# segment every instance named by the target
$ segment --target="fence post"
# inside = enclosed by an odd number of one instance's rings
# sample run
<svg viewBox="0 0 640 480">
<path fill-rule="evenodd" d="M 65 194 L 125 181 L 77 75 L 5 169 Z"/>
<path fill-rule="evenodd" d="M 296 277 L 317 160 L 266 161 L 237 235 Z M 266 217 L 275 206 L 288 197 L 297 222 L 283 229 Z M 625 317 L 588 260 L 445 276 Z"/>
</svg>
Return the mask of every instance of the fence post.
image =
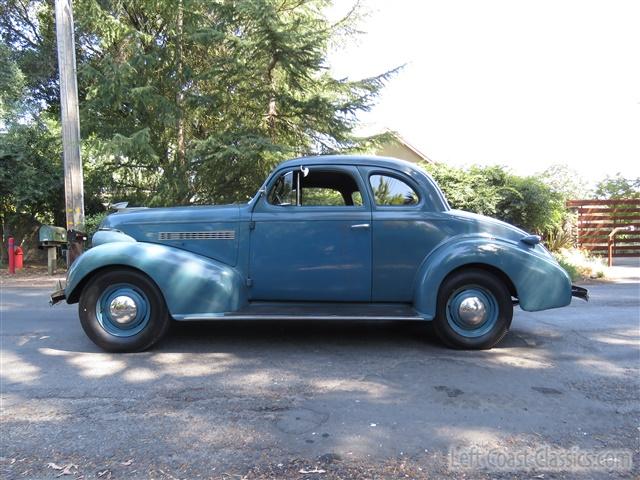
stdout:
<svg viewBox="0 0 640 480">
<path fill-rule="evenodd" d="M 11 274 L 15 274 L 15 241 L 14 239 L 11 235 L 8 239 L 8 259 L 9 273 Z"/>
</svg>

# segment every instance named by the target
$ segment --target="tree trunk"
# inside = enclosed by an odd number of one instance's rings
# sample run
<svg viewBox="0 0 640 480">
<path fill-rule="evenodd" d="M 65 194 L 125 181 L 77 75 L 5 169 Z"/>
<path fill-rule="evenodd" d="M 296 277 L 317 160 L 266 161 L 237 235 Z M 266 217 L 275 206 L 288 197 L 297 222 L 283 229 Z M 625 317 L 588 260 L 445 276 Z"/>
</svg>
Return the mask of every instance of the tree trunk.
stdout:
<svg viewBox="0 0 640 480">
<path fill-rule="evenodd" d="M 186 156 L 185 128 L 184 109 L 184 77 L 183 54 L 184 5 L 183 0 L 179 0 L 178 4 L 177 21 L 177 34 L 176 38 L 177 54 L 177 69 L 178 87 L 176 96 L 177 114 L 177 136 L 176 140 L 177 148 L 177 168 L 179 175 L 177 175 L 175 181 L 179 183 L 176 186 L 176 193 L 182 203 L 187 203 L 190 198 L 190 192 L 188 174 L 188 168 Z"/>
<path fill-rule="evenodd" d="M 269 63 L 267 67 L 266 77 L 270 91 L 270 95 L 266 119 L 270 135 L 272 140 L 275 140 L 275 132 L 277 113 L 275 93 L 275 88 L 273 82 L 273 70 L 274 70 L 278 60 L 276 56 L 274 55 Z"/>
</svg>

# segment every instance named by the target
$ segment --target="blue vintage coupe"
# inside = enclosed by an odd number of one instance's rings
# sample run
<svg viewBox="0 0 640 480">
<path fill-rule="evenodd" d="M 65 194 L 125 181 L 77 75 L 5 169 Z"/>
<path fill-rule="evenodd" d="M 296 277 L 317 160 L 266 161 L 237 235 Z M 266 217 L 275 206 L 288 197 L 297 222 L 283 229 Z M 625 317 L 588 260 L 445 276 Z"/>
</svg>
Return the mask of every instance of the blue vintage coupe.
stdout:
<svg viewBox="0 0 640 480">
<path fill-rule="evenodd" d="M 320 156 L 290 160 L 279 165 L 248 204 L 165 208 L 124 208 L 106 218 L 92 239 L 93 247 L 76 260 L 68 272 L 66 287 L 52 295 L 52 302 L 79 303 L 80 322 L 88 337 L 107 351 L 125 352 L 146 350 L 164 336 L 172 319 L 177 321 L 227 319 L 328 319 L 433 321 L 435 332 L 448 346 L 471 349 L 489 349 L 502 339 L 510 327 L 515 303 L 528 312 L 567 306 L 573 296 L 587 298 L 586 290 L 572 286 L 568 275 L 540 243 L 540 238 L 501 221 L 451 208 L 433 179 L 415 164 L 388 158 L 357 156 Z"/>
</svg>

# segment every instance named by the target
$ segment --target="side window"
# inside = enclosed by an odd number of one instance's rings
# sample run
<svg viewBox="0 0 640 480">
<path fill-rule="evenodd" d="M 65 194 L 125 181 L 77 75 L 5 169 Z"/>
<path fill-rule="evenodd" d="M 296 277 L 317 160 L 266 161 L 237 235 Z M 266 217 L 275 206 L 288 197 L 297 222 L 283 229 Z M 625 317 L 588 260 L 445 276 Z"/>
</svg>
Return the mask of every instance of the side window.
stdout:
<svg viewBox="0 0 640 480">
<path fill-rule="evenodd" d="M 269 191 L 267 198 L 268 202 L 273 205 L 285 206 L 290 205 L 296 205 L 296 194 L 294 176 L 297 176 L 297 172 L 289 171 L 279 177 Z"/>
<path fill-rule="evenodd" d="M 413 188 L 403 181 L 397 178 L 390 176 L 378 174 L 370 175 L 370 183 L 373 192 L 376 205 L 383 206 L 405 206 L 416 205 L 419 201 L 419 197 Z"/>
<path fill-rule="evenodd" d="M 281 206 L 336 206 L 351 207 L 363 205 L 362 195 L 355 180 L 351 174 L 343 171 L 327 170 L 319 168 L 311 168 L 304 171 L 298 169 L 284 173 L 278 178 L 269 191 L 267 199 L 270 204 Z"/>
<path fill-rule="evenodd" d="M 300 184 L 301 188 L 300 203 L 301 206 L 340 206 L 353 207 L 362 205 L 362 198 L 361 193 L 355 180 L 352 175 L 345 171 L 329 170 L 324 170 L 321 168 L 311 168 L 306 176 L 300 174 Z"/>
<path fill-rule="evenodd" d="M 317 187 L 312 187 L 310 188 L 303 188 L 302 191 L 303 195 L 301 204 L 304 206 L 344 206 L 345 202 L 340 192 L 331 188 Z"/>
</svg>

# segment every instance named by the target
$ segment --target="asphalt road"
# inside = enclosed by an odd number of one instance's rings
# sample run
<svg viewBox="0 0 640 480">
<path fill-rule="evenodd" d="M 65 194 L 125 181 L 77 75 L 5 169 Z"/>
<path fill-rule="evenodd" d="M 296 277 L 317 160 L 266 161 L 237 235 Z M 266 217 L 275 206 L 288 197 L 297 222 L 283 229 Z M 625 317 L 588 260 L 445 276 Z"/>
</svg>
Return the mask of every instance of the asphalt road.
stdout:
<svg viewBox="0 0 640 480">
<path fill-rule="evenodd" d="M 514 450 L 547 446 L 588 449 L 630 449 L 636 452 L 633 471 L 619 475 L 638 478 L 640 459 L 640 286 L 636 271 L 618 283 L 590 285 L 591 303 L 574 300 L 569 308 L 536 313 L 516 312 L 511 332 L 496 349 L 478 352 L 451 351 L 440 345 L 427 325 L 414 323 L 276 322 L 243 321 L 177 325 L 167 340 L 151 351 L 138 354 L 109 354 L 99 351 L 81 331 L 75 306 L 47 306 L 47 288 L 1 288 L 1 444 L 0 474 L 2 478 L 52 478 L 67 472 L 62 478 L 187 478 L 294 477 L 299 478 L 370 477 L 448 477 L 447 454 L 451 446 L 477 444 Z M 574 475 L 548 472 L 536 478 L 554 478 Z M 528 479 L 537 472 L 514 472 Z M 487 478 L 513 475 L 488 472 Z M 587 475 L 588 479 L 609 476 L 603 473 Z"/>
</svg>

